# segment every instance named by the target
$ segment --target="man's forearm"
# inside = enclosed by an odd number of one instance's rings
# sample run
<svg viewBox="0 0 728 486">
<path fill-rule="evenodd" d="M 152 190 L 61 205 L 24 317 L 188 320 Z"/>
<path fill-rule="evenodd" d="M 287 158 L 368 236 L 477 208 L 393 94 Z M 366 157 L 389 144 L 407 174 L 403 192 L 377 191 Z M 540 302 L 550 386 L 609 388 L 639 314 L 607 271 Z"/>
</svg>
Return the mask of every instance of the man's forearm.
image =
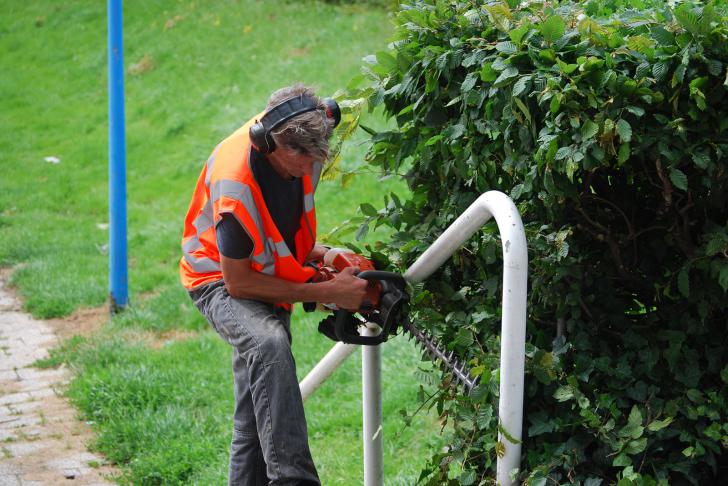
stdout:
<svg viewBox="0 0 728 486">
<path fill-rule="evenodd" d="M 352 267 L 346 268 L 331 280 L 318 283 L 297 283 L 257 272 L 251 269 L 249 259 L 231 259 L 221 255 L 221 266 L 226 289 L 230 295 L 236 298 L 251 299 L 274 303 L 283 302 L 291 303 L 298 302 L 308 302 L 333 303 L 345 309 L 358 309 L 366 295 L 367 282 L 354 276 L 356 269 Z"/>
<path fill-rule="evenodd" d="M 330 282 L 312 283 L 299 283 L 288 281 L 277 277 L 254 272 L 250 272 L 244 280 L 235 282 L 226 281 L 225 285 L 229 294 L 235 298 L 259 300 L 272 303 L 279 302 L 325 302 L 327 294 L 330 293 Z"/>
</svg>

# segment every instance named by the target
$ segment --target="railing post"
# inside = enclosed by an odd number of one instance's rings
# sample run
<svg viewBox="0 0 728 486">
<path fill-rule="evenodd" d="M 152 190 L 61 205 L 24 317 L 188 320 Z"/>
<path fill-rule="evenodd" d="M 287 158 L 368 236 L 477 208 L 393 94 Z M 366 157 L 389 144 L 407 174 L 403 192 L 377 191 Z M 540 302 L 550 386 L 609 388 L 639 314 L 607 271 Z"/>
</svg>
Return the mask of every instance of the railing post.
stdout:
<svg viewBox="0 0 728 486">
<path fill-rule="evenodd" d="M 384 477 L 383 464 L 382 411 L 381 382 L 381 345 L 374 346 L 362 346 L 362 378 L 363 404 L 363 444 L 364 466 L 364 486 L 383 486 Z M 381 330 L 376 326 L 369 324 L 360 332 L 364 336 L 377 336 Z"/>
</svg>

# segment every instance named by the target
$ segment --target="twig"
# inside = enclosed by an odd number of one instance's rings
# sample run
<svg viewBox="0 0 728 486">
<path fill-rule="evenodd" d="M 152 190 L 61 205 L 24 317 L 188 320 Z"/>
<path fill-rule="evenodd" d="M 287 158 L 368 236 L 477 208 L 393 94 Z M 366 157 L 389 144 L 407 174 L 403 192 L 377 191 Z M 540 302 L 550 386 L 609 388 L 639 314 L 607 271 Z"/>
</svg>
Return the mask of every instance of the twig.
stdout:
<svg viewBox="0 0 728 486">
<path fill-rule="evenodd" d="M 668 228 L 664 226 L 652 226 L 650 227 L 641 229 L 634 234 L 634 238 L 636 239 L 641 236 L 641 235 L 650 231 L 659 230 L 668 230 Z"/>
<path fill-rule="evenodd" d="M 427 405 L 429 401 L 440 393 L 444 393 L 444 391 L 439 389 L 438 389 L 425 400 L 415 411 L 411 416 L 412 418 L 416 416 L 419 412 L 421 412 L 423 408 Z M 399 431 L 398 436 L 402 434 L 404 432 L 405 428 L 409 426 L 410 425 L 405 424 L 403 428 Z"/>
<path fill-rule="evenodd" d="M 590 319 L 592 321 L 594 321 L 594 318 L 590 311 L 583 300 L 582 296 L 580 294 L 579 297 L 579 302 L 580 306 Z"/>
</svg>

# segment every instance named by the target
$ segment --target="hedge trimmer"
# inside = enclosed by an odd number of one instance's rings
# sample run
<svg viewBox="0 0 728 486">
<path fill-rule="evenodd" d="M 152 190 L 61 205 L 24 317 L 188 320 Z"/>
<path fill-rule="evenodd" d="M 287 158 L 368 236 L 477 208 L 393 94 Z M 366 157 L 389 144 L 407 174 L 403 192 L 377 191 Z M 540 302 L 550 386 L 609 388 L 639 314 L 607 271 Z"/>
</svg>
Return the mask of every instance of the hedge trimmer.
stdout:
<svg viewBox="0 0 728 486">
<path fill-rule="evenodd" d="M 331 249 L 325 255 L 322 261 L 312 262 L 318 271 L 311 281 L 318 282 L 330 280 L 346 267 L 359 267 L 359 272 L 356 276 L 369 282 L 366 299 L 359 310 L 355 312 L 340 309 L 327 303 L 323 307 L 334 312 L 319 323 L 318 331 L 334 341 L 362 345 L 378 345 L 385 342 L 400 329 L 424 348 L 432 361 L 441 363 L 444 369 L 452 374 L 455 384 L 463 386 L 468 394 L 477 385 L 478 379 L 473 377 L 466 363 L 461 363 L 455 356 L 454 351 L 449 351 L 434 338 L 415 326 L 408 318 L 407 306 L 408 302 L 405 279 L 397 273 L 376 270 L 373 263 L 369 259 L 347 250 Z M 359 334 L 359 328 L 367 323 L 374 323 L 382 330 L 377 336 L 364 336 Z M 314 306 L 310 304 L 303 304 L 307 311 L 313 310 Z"/>
</svg>

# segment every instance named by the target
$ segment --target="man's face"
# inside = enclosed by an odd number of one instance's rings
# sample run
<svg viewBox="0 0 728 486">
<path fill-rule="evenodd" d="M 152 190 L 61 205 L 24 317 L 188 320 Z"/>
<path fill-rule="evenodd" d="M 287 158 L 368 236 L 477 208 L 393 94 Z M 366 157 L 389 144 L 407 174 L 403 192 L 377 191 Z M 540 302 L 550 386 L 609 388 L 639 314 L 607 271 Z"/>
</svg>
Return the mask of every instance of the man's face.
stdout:
<svg viewBox="0 0 728 486">
<path fill-rule="evenodd" d="M 285 147 L 279 147 L 270 155 L 273 155 L 279 172 L 283 177 L 295 177 L 299 178 L 305 175 L 312 175 L 315 164 L 320 162 L 317 157 L 309 154 L 303 154 L 296 150 Z"/>
</svg>

